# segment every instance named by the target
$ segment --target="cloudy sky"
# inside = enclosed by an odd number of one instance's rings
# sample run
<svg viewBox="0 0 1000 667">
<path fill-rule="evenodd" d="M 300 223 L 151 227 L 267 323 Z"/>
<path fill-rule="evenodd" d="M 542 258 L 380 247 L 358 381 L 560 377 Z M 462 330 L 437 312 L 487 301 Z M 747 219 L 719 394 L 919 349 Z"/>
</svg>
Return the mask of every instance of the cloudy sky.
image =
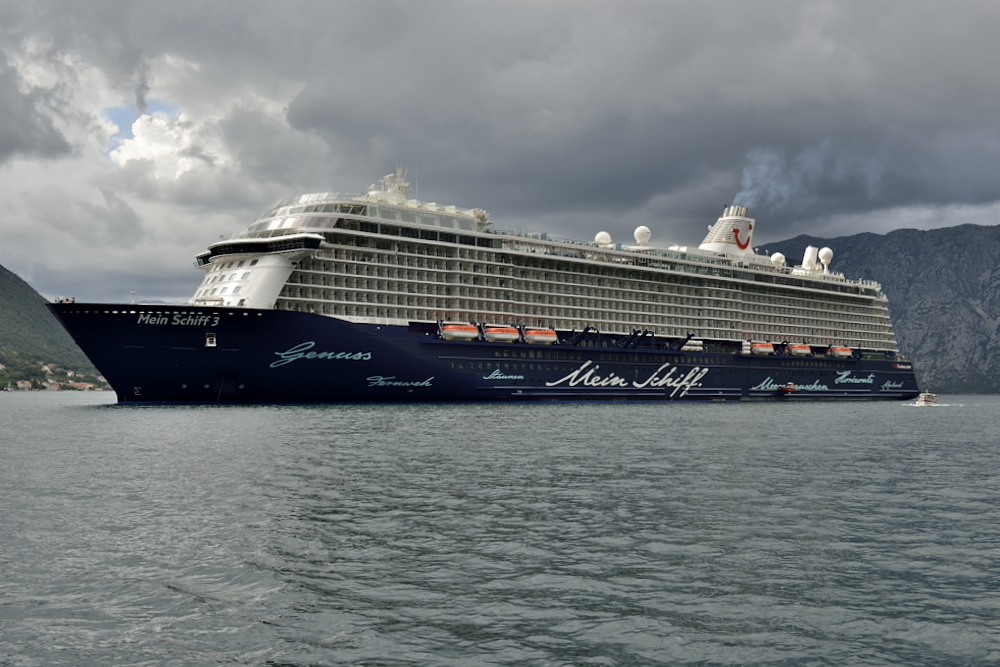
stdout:
<svg viewBox="0 0 1000 667">
<path fill-rule="evenodd" d="M 758 221 L 757 245 L 807 232 L 828 238 L 861 232 L 996 223 L 1000 207 L 1000 5 L 994 0 L 828 0 L 603 0 L 414 0 L 272 1 L 0 0 L 0 261 L 44 295 L 93 300 L 186 300 L 201 279 L 192 257 L 222 235 L 233 234 L 279 199 L 305 192 L 360 192 L 397 166 L 404 166 L 420 200 L 488 209 L 496 224 L 588 240 L 600 229 L 625 242 L 640 223 L 653 229 L 653 244 L 696 244 L 727 202 L 748 203 Z"/>
</svg>

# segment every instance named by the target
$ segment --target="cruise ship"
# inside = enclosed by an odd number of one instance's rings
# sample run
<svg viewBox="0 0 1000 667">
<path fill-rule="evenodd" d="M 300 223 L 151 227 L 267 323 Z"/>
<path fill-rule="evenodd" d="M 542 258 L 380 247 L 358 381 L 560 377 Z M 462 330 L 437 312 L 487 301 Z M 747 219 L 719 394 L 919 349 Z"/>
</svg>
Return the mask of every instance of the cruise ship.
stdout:
<svg viewBox="0 0 1000 667">
<path fill-rule="evenodd" d="M 606 231 L 587 242 L 497 228 L 486 211 L 419 201 L 409 196 L 404 172 L 398 169 L 362 194 L 312 193 L 279 203 L 234 237 L 214 242 L 194 260 L 204 278 L 187 305 L 101 304 L 60 300 L 49 307 L 117 393 L 118 403 L 305 403 L 459 401 L 775 400 L 912 399 L 919 394 L 912 363 L 900 354 L 885 295 L 877 282 L 851 279 L 831 269 L 832 249 L 809 247 L 797 265 L 780 254 L 758 255 L 751 244 L 757 224 L 745 206 L 727 206 L 698 247 L 656 247 L 649 228 L 640 225 L 628 243 L 614 242 Z"/>
</svg>

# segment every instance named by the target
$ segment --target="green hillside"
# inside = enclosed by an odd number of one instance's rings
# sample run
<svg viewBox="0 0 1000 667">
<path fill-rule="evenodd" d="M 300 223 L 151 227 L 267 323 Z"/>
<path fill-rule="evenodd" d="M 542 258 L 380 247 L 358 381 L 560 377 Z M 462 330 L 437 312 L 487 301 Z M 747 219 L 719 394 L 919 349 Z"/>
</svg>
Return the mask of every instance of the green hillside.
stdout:
<svg viewBox="0 0 1000 667">
<path fill-rule="evenodd" d="M 47 308 L 43 297 L 20 278 L 0 265 L 0 367 L 0 389 L 20 381 L 31 381 L 34 388 L 40 388 L 55 381 L 66 388 L 70 382 L 96 382 L 97 371 Z"/>
</svg>

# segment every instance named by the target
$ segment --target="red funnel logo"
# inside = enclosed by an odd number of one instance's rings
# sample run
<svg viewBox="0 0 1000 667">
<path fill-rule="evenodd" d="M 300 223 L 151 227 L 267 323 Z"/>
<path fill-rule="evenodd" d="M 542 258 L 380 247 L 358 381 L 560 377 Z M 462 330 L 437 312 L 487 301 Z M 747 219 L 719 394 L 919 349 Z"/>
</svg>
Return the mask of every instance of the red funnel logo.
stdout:
<svg viewBox="0 0 1000 667">
<path fill-rule="evenodd" d="M 736 228 L 732 230 L 734 235 L 737 246 L 742 250 L 745 250 L 749 247 L 751 240 L 752 225 L 748 230 L 746 241 L 741 241 L 740 229 Z"/>
</svg>

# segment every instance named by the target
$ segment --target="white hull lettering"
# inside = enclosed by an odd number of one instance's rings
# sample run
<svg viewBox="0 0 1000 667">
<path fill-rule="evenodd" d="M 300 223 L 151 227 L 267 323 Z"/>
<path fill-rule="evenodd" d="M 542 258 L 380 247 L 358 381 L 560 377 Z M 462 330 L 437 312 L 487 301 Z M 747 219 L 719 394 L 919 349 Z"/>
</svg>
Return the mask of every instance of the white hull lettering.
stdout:
<svg viewBox="0 0 1000 667">
<path fill-rule="evenodd" d="M 590 361 L 586 361 L 575 370 L 558 380 L 544 383 L 548 387 L 566 386 L 573 387 L 578 386 L 600 388 L 608 387 L 650 389 L 671 388 L 670 397 L 682 397 L 691 389 L 702 386 L 701 380 L 709 373 L 709 368 L 694 367 L 682 376 L 678 374 L 678 368 L 673 366 L 668 362 L 663 364 L 645 379 L 630 381 L 614 373 L 600 374 L 600 364 L 594 364 Z"/>
<path fill-rule="evenodd" d="M 629 383 L 626 379 L 612 373 L 606 376 L 602 376 L 598 372 L 601 367 L 588 360 L 575 370 L 557 381 L 544 383 L 548 387 L 556 387 L 564 384 L 571 387 L 579 386 L 594 387 L 628 387 Z"/>
<path fill-rule="evenodd" d="M 756 386 L 750 387 L 750 391 L 777 391 L 783 387 L 785 383 L 778 384 L 770 377 L 768 377 Z M 803 384 L 795 383 L 796 391 L 807 391 L 822 392 L 829 391 L 829 387 L 821 383 L 817 380 L 810 384 Z"/>
<path fill-rule="evenodd" d="M 193 326 L 197 327 L 208 326 L 217 326 L 219 322 L 219 316 L 205 314 L 199 315 L 175 313 L 171 318 L 163 314 L 153 313 L 142 313 L 138 315 L 137 324 L 163 325 L 178 326 Z"/>
<path fill-rule="evenodd" d="M 483 379 L 488 380 L 524 380 L 525 376 L 521 375 L 511 374 L 505 374 L 498 370 L 493 370 L 489 376 L 483 376 Z"/>
<path fill-rule="evenodd" d="M 780 389 L 782 385 L 776 384 L 770 376 L 756 386 L 750 387 L 750 391 L 776 391 Z"/>
<path fill-rule="evenodd" d="M 672 388 L 671 397 L 687 395 L 688 390 L 702 386 L 700 380 L 708 374 L 709 368 L 692 367 L 683 377 L 677 375 L 678 367 L 673 367 L 668 363 L 664 363 L 645 380 L 641 382 L 636 381 L 632 383 L 634 387 L 641 389 L 647 387 L 656 388 L 665 387 Z"/>
<path fill-rule="evenodd" d="M 863 377 L 859 377 L 853 376 L 851 371 L 838 372 L 838 376 L 835 380 L 836 385 L 845 383 L 850 384 L 874 384 L 875 376 L 873 373 Z"/>
<path fill-rule="evenodd" d="M 796 383 L 796 391 L 815 391 L 824 392 L 829 391 L 829 387 L 826 385 L 821 383 L 817 380 L 812 383 L 808 384 L 800 384 Z"/>
<path fill-rule="evenodd" d="M 396 380 L 394 376 L 371 376 L 367 378 L 370 387 L 432 387 L 433 376 L 421 381 L 406 381 Z"/>
<path fill-rule="evenodd" d="M 346 352 L 324 351 L 314 351 L 315 341 L 307 341 L 294 346 L 283 352 L 274 352 L 280 358 L 270 364 L 271 368 L 279 367 L 301 359 L 314 360 L 334 360 L 367 361 L 372 358 L 372 352 Z"/>
</svg>

